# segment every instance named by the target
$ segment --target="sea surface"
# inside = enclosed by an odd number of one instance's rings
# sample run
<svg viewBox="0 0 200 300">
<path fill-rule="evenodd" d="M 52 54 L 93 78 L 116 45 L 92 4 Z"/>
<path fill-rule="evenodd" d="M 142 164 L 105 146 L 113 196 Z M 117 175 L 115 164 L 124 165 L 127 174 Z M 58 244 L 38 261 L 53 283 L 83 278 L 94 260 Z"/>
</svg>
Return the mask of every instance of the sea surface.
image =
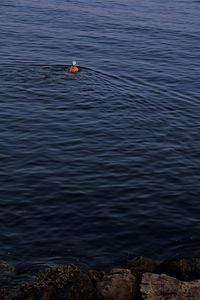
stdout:
<svg viewBox="0 0 200 300">
<path fill-rule="evenodd" d="M 200 0 L 109 0 L 105 1 L 95 0 L 1 0 L 0 5 L 0 259 L 8 258 L 19 264 L 32 266 L 40 264 L 74 263 L 79 265 L 100 268 L 117 264 L 126 259 L 138 255 L 162 259 L 174 256 L 200 257 L 200 64 Z M 68 74 L 67 67 L 75 59 L 82 70 L 76 74 Z"/>
</svg>

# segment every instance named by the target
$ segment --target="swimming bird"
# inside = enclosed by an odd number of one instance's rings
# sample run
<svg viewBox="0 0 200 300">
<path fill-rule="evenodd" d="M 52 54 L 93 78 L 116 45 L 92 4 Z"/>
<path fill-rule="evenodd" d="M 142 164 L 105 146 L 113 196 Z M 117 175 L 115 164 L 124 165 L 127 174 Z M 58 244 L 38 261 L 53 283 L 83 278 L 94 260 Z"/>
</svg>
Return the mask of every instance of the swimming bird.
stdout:
<svg viewBox="0 0 200 300">
<path fill-rule="evenodd" d="M 76 65 L 76 61 L 73 61 L 71 66 L 68 67 L 68 72 L 72 73 L 76 73 L 80 71 L 79 67 Z"/>
</svg>

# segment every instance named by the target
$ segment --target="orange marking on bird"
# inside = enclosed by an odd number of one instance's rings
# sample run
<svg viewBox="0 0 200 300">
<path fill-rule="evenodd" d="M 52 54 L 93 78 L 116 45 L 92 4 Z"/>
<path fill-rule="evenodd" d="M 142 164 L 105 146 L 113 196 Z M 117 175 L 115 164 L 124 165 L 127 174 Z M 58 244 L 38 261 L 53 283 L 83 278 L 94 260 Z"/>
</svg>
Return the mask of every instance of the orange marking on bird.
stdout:
<svg viewBox="0 0 200 300">
<path fill-rule="evenodd" d="M 76 61 L 73 61 L 71 66 L 68 67 L 68 72 L 71 73 L 76 73 L 80 71 L 80 68 L 76 65 Z"/>
</svg>

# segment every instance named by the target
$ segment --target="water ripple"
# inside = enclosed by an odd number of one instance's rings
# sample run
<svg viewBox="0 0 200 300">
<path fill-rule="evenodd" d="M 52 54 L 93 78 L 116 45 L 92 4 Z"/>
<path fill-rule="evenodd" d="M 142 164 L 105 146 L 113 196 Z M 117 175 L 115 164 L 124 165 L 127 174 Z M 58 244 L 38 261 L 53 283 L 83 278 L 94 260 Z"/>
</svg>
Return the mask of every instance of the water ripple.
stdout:
<svg viewBox="0 0 200 300">
<path fill-rule="evenodd" d="M 199 41 L 197 37 L 199 30 L 199 13 L 197 1 L 169 1 L 163 4 L 156 0 L 132 3 L 119 0 L 113 6 L 113 1 L 86 3 L 59 0 L 56 5 L 52 0 L 27 2 L 9 0 L 0 4 L 1 41 L 0 58 L 0 129 L 1 148 L 0 152 L 1 208 L 1 256 L 9 252 L 16 255 L 16 261 L 23 265 L 25 260 L 36 266 L 44 263 L 69 261 L 96 266 L 114 263 L 127 256 L 144 255 L 162 258 L 175 255 L 198 256 L 199 212 L 198 205 L 200 189 L 199 184 L 200 113 L 199 104 Z M 67 73 L 67 65 L 76 58 L 82 71 L 75 75 Z"/>
</svg>

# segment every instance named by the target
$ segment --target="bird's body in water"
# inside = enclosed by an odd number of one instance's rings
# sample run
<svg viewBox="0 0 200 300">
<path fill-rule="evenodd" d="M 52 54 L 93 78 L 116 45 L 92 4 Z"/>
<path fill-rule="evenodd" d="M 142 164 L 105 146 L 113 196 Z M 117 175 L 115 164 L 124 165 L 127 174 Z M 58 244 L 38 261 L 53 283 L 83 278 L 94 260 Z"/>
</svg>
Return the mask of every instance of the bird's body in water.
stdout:
<svg viewBox="0 0 200 300">
<path fill-rule="evenodd" d="M 76 73 L 80 71 L 79 67 L 76 65 L 76 61 L 73 61 L 71 66 L 68 67 L 68 72 L 71 73 Z"/>
</svg>

